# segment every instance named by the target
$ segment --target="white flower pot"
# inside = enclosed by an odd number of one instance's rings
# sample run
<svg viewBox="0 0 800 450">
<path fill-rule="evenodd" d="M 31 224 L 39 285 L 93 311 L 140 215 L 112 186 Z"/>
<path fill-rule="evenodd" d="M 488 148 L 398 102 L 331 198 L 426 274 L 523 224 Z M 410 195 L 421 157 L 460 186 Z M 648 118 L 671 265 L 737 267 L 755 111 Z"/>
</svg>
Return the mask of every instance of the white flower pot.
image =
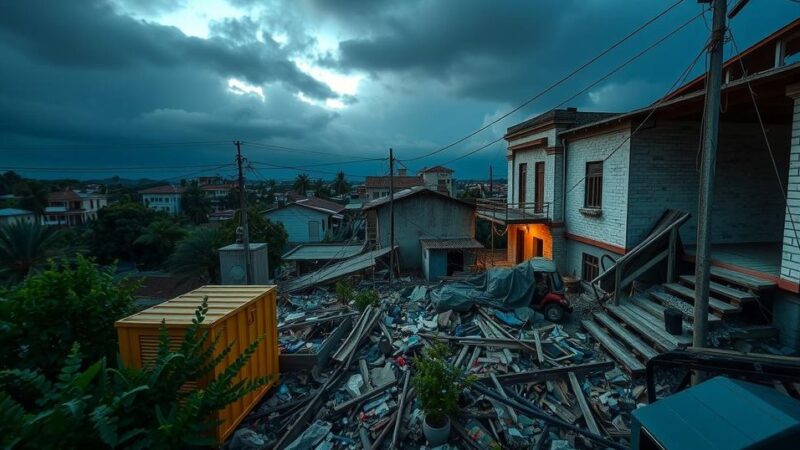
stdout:
<svg viewBox="0 0 800 450">
<path fill-rule="evenodd" d="M 423 421 L 423 432 L 431 447 L 435 447 L 447 443 L 451 432 L 451 422 L 449 418 L 445 416 L 445 424 L 439 427 L 435 427 L 429 424 L 427 415 Z"/>
</svg>

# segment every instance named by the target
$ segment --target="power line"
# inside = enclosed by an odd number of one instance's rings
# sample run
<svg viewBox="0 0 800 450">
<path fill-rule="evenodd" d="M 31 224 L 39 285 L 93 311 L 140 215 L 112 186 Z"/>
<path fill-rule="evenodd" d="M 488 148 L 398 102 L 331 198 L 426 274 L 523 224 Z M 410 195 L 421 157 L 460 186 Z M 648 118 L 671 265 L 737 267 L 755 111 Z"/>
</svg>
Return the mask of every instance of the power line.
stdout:
<svg viewBox="0 0 800 450">
<path fill-rule="evenodd" d="M 562 106 L 591 89 L 595 86 L 604 81 L 659 45 L 663 42 L 683 29 L 699 18 L 703 14 L 701 12 L 691 18 L 641 51 L 618 66 L 607 74 L 586 86 L 582 89 L 574 94 L 551 109 L 556 109 Z M 504 139 L 504 136 L 501 136 L 496 139 L 469 152 L 460 156 L 440 164 L 445 165 L 458 161 L 478 152 Z M 670 90 L 674 89 L 675 83 Z"/>
<path fill-rule="evenodd" d="M 270 170 L 281 169 L 294 170 L 299 172 L 316 173 L 335 175 L 338 175 L 339 172 L 328 171 L 315 169 L 308 169 L 308 167 L 312 167 L 314 165 L 304 166 L 294 166 L 282 165 L 271 163 L 260 162 L 256 161 L 251 161 L 251 164 L 256 164 L 268 166 L 268 167 L 260 169 L 265 170 Z M 373 175 L 367 175 L 353 174 L 343 172 L 347 177 L 358 178 L 365 178 Z"/>
<path fill-rule="evenodd" d="M 448 149 L 468 139 L 485 130 L 523 108 L 568 80 L 578 73 L 604 56 L 653 23 L 683 2 L 683 0 L 678 0 L 667 8 L 638 27 L 629 33 L 621 39 L 586 62 L 574 69 L 568 74 L 516 107 L 480 128 L 445 146 L 424 155 L 405 159 L 405 161 L 414 161 L 432 156 Z"/>
<path fill-rule="evenodd" d="M 700 58 L 706 51 L 708 46 L 708 42 L 706 42 L 699 53 L 694 58 L 687 68 L 683 71 L 668 90 L 666 94 L 650 107 L 650 111 L 647 115 L 628 136 L 613 149 L 610 154 L 601 161 L 604 162 L 611 158 L 623 145 L 632 139 L 632 138 L 648 121 L 659 107 L 666 101 L 668 94 L 674 90 L 678 86 L 685 82 L 686 79 Z M 568 194 L 583 182 L 586 178 L 584 175 L 578 182 L 565 192 L 565 195 Z"/>
<path fill-rule="evenodd" d="M 207 168 L 220 166 L 221 162 L 216 164 L 194 165 L 166 166 L 135 166 L 113 167 L 47 167 L 15 166 L 0 166 L 0 170 L 40 171 L 45 172 L 94 172 L 117 171 L 128 171 L 139 172 L 158 171 L 174 169 L 199 168 Z"/>
<path fill-rule="evenodd" d="M 39 145 L 8 145 L 0 146 L 0 150 L 58 150 L 71 149 L 94 148 L 134 147 L 135 148 L 160 148 L 174 146 L 213 145 L 220 145 L 224 144 L 229 145 L 229 141 L 184 141 L 180 142 L 143 142 L 139 143 L 133 142 L 101 143 L 73 144 Z"/>
<path fill-rule="evenodd" d="M 255 142 L 245 141 L 243 143 L 253 147 L 287 151 L 297 153 L 297 152 L 317 154 L 328 156 L 344 156 L 342 155 L 338 155 L 332 152 L 328 152 L 316 150 L 312 150 L 301 148 L 284 146 L 280 145 L 259 143 Z M 364 161 L 373 161 L 377 158 L 364 156 L 354 156 L 356 159 Z M 377 159 L 383 159 L 382 157 Z"/>
</svg>

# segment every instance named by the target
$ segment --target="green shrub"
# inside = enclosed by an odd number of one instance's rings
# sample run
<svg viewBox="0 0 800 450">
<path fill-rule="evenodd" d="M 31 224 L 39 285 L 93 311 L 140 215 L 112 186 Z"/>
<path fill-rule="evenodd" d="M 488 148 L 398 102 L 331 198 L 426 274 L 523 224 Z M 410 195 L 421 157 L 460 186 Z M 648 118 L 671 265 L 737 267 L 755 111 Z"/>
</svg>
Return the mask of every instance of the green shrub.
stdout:
<svg viewBox="0 0 800 450">
<path fill-rule="evenodd" d="M 339 301 L 343 303 L 347 303 L 353 298 L 354 294 L 354 289 L 350 280 L 348 279 L 344 279 L 337 282 L 335 286 L 335 290 L 336 296 Z"/>
<path fill-rule="evenodd" d="M 4 448 L 144 448 L 168 449 L 215 445 L 213 431 L 217 424 L 210 419 L 213 413 L 265 384 L 268 378 L 234 380 L 255 351 L 261 339 L 250 344 L 221 374 L 214 377 L 214 368 L 231 353 L 233 342 L 214 356 L 219 336 L 211 337 L 209 330 L 200 328 L 208 310 L 206 297 L 204 298 L 180 346 L 172 351 L 166 329 L 162 324 L 156 361 L 140 369 L 122 367 L 108 368 L 104 357 L 81 371 L 82 356 L 79 345 L 75 343 L 65 360 L 54 382 L 37 370 L 17 369 L 0 371 L 0 445 Z M 187 381 L 199 380 L 209 376 L 213 377 L 203 389 L 182 393 L 180 389 Z"/>
<path fill-rule="evenodd" d="M 358 292 L 355 296 L 354 301 L 355 306 L 359 311 L 363 311 L 369 306 L 377 306 L 379 299 L 379 295 L 377 291 L 373 289 Z"/>
<path fill-rule="evenodd" d="M 414 362 L 416 370 L 411 381 L 413 387 L 425 413 L 433 420 L 439 422 L 443 421 L 445 417 L 458 413 L 458 400 L 460 392 L 476 381 L 474 376 L 467 376 L 465 370 L 448 362 L 449 352 L 447 345 L 440 342 L 435 342 L 432 346 L 425 348 L 422 355 L 414 358 Z"/>
<path fill-rule="evenodd" d="M 96 361 L 104 357 L 113 358 L 118 349 L 115 321 L 130 314 L 133 310 L 135 284 L 114 279 L 114 268 L 100 268 L 79 254 L 74 261 L 51 262 L 48 269 L 28 277 L 20 284 L 4 293 L 5 300 L 0 300 L 0 364 L 4 367 L 14 367 L 26 369 L 40 369 L 48 378 L 56 375 L 75 342 L 80 343 L 82 353 L 87 360 Z"/>
</svg>

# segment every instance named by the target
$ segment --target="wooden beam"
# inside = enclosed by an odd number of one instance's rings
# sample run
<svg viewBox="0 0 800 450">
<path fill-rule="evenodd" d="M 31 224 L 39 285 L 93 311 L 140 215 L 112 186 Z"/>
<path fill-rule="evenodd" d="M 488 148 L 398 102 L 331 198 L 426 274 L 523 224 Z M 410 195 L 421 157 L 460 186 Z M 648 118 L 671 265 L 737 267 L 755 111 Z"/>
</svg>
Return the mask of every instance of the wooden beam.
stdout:
<svg viewBox="0 0 800 450">
<path fill-rule="evenodd" d="M 632 273 L 625 278 L 622 282 L 622 288 L 626 287 L 636 279 L 649 270 L 657 264 L 667 258 L 669 254 L 669 249 L 663 251 L 658 254 L 653 258 L 644 264 L 640 266 Z"/>
<path fill-rule="evenodd" d="M 580 383 L 577 377 L 573 372 L 569 372 L 568 377 L 573 391 L 576 397 L 586 423 L 589 430 L 596 434 L 601 434 L 598 426 L 586 399 Z"/>
<path fill-rule="evenodd" d="M 645 366 L 638 360 L 621 344 L 606 333 L 601 327 L 591 320 L 584 320 L 580 322 L 584 328 L 610 353 L 613 358 L 622 363 L 625 368 L 633 375 L 638 375 L 644 372 Z"/>
</svg>

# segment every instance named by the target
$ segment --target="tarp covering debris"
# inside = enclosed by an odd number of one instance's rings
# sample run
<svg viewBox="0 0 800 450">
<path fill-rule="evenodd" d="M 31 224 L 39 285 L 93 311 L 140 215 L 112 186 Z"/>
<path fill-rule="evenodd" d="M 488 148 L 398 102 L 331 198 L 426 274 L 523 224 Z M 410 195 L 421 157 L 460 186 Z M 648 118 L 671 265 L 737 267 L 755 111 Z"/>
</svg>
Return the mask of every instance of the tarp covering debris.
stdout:
<svg viewBox="0 0 800 450">
<path fill-rule="evenodd" d="M 534 258 L 511 268 L 492 268 L 485 272 L 463 280 L 446 284 L 430 292 L 432 301 L 438 311 L 454 310 L 459 311 L 468 311 L 475 303 L 507 310 L 529 306 L 535 289 L 535 281 L 534 272 L 554 272 L 556 269 L 553 261 L 541 258 Z"/>
</svg>

